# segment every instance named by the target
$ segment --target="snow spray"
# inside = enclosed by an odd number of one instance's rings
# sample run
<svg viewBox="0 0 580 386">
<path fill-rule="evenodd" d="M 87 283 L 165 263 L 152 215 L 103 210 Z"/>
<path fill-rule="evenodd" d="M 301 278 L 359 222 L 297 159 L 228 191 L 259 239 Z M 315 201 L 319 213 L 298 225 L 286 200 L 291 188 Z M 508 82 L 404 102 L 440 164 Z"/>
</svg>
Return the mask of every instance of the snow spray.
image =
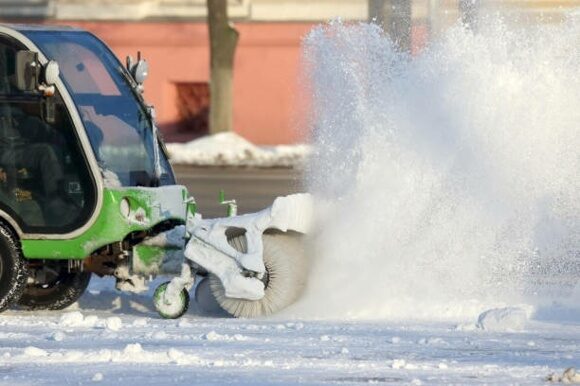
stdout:
<svg viewBox="0 0 580 386">
<path fill-rule="evenodd" d="M 537 307 L 572 296 L 580 275 L 580 20 L 574 15 L 558 25 L 511 28 L 497 18 L 479 24 L 477 33 L 459 24 L 446 31 L 414 58 L 400 52 L 377 25 L 334 22 L 314 28 L 304 40 L 304 63 L 312 105 L 311 127 L 315 149 L 307 173 L 310 190 L 316 196 L 319 231 L 314 249 L 315 260 L 305 297 L 289 312 L 300 317 L 415 319 L 444 320 L 473 318 L 487 308 L 522 303 Z"/>
</svg>

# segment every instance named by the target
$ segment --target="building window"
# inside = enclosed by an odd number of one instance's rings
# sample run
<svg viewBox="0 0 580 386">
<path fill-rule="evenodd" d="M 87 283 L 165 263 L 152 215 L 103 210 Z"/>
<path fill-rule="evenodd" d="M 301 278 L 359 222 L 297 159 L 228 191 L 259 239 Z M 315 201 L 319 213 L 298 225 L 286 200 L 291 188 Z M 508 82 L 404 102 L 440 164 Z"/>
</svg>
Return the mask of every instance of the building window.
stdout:
<svg viewBox="0 0 580 386">
<path fill-rule="evenodd" d="M 177 92 L 177 103 L 179 118 L 177 130 L 180 134 L 190 134 L 195 137 L 207 134 L 209 126 L 209 106 L 210 102 L 209 87 L 209 83 L 205 82 L 180 82 L 175 84 Z"/>
</svg>

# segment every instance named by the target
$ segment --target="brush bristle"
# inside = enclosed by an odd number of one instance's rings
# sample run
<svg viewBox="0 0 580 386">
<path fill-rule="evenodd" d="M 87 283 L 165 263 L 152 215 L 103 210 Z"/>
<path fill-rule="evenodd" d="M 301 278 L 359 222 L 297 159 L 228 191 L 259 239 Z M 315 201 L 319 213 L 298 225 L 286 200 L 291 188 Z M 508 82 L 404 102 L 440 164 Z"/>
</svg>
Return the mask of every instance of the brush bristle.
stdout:
<svg viewBox="0 0 580 386">
<path fill-rule="evenodd" d="M 206 277 L 201 280 L 196 287 L 195 292 L 195 300 L 199 310 L 205 315 L 220 316 L 224 316 L 225 312 L 216 300 L 212 292 L 210 285 L 210 279 Z"/>
<path fill-rule="evenodd" d="M 264 298 L 256 301 L 241 299 L 227 298 L 222 284 L 216 276 L 210 275 L 210 283 L 211 291 L 222 308 L 235 317 L 251 318 L 270 315 L 287 307 L 296 301 L 303 291 L 307 275 L 308 263 L 304 248 L 303 237 L 295 233 L 263 234 L 264 256 L 264 262 L 269 276 Z M 245 245 L 245 236 L 238 236 L 230 242 L 234 247 Z"/>
</svg>

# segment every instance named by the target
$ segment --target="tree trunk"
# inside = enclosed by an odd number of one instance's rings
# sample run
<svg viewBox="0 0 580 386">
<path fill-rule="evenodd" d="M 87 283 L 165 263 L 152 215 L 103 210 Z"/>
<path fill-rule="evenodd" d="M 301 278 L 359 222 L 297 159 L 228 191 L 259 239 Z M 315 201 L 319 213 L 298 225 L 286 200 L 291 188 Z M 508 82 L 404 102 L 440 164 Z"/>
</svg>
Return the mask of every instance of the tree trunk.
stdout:
<svg viewBox="0 0 580 386">
<path fill-rule="evenodd" d="M 412 24 L 412 0 L 369 0 L 368 4 L 369 14 L 369 19 L 373 20 L 383 28 L 388 34 L 397 47 L 402 51 L 411 52 Z"/>
<path fill-rule="evenodd" d="M 459 8 L 461 20 L 466 27 L 476 31 L 477 28 L 478 14 L 480 4 L 480 0 L 459 0 Z"/>
<path fill-rule="evenodd" d="M 208 16 L 208 23 L 210 42 L 210 97 L 209 130 L 211 134 L 233 130 L 233 69 L 235 50 L 239 35 L 237 30 L 229 23 L 227 11 L 227 0 L 207 0 Z"/>
</svg>

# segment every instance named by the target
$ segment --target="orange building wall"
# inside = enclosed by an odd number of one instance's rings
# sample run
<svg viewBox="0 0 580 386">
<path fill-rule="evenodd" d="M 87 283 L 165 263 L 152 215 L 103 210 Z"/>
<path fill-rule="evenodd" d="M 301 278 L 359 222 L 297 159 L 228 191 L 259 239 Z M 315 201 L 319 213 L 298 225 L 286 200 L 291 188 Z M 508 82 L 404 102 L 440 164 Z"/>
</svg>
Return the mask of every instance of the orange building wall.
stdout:
<svg viewBox="0 0 580 386">
<path fill-rule="evenodd" d="M 235 58 L 234 89 L 234 130 L 254 143 L 263 144 L 295 143 L 303 139 L 296 127 L 298 119 L 294 111 L 297 97 L 301 38 L 313 27 L 312 23 L 240 23 L 235 26 L 241 34 Z M 74 25 L 91 31 L 108 44 L 123 61 L 127 54 L 135 57 L 138 49 L 149 63 L 151 73 L 145 84 L 145 95 L 148 102 L 156 106 L 158 124 L 169 140 L 187 140 L 192 138 L 176 135 L 175 128 L 178 119 L 177 96 L 174 82 L 209 82 L 209 51 L 207 27 L 205 23 L 125 22 L 67 22 L 68 25 Z"/>
</svg>

